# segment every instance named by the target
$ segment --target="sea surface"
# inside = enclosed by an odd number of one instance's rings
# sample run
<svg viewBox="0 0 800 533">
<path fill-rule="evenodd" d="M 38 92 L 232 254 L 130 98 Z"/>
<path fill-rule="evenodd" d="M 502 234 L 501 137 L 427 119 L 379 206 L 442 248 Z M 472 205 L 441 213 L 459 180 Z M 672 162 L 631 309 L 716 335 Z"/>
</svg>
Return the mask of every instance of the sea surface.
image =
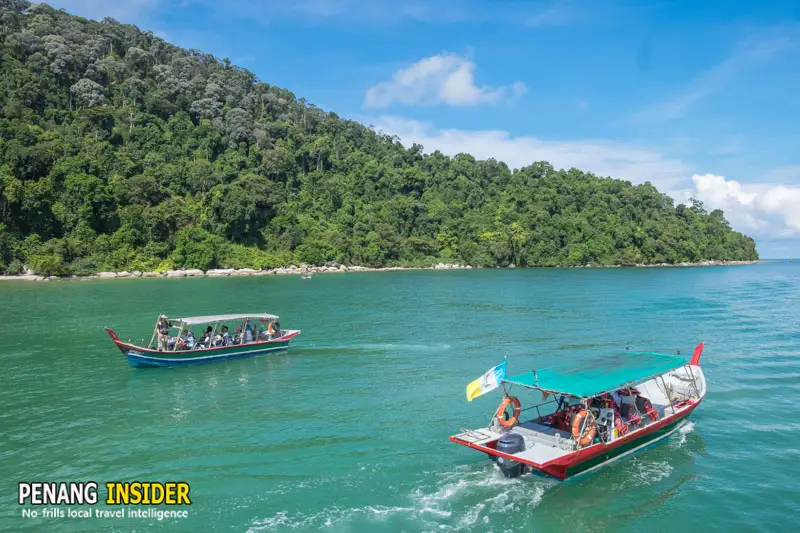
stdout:
<svg viewBox="0 0 800 533">
<path fill-rule="evenodd" d="M 796 530 L 800 500 L 800 265 L 783 261 L 747 266 L 696 268 L 415 271 L 318 275 L 307 281 L 286 277 L 0 282 L 0 531 L 103 531 L 256 532 L 289 531 L 376 532 L 422 531 L 769 532 Z M 689 355 L 700 340 L 707 343 L 702 362 L 708 381 L 708 395 L 686 426 L 662 444 L 566 484 L 530 476 L 507 481 L 484 455 L 449 442 L 448 435 L 487 424 L 500 399 L 500 390 L 467 403 L 464 387 L 507 356 L 509 374 L 573 360 L 582 365 L 626 348 Z M 280 315 L 282 327 L 304 330 L 285 353 L 180 368 L 132 369 L 112 344 L 102 327 L 113 327 L 123 339 L 149 339 L 157 315 L 184 316 L 239 312 L 270 312 Z M 16 502 L 18 481 L 93 481 L 101 483 L 108 481 L 188 481 L 192 487 L 188 519 L 24 519 Z"/>
</svg>

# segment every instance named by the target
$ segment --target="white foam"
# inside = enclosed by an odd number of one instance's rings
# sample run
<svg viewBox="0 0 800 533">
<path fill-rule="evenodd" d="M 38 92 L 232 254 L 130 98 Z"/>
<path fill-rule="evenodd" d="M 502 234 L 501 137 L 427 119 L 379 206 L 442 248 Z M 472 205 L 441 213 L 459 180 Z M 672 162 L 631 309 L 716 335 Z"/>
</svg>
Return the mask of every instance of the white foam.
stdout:
<svg viewBox="0 0 800 533">
<path fill-rule="evenodd" d="M 277 512 L 275 516 L 254 521 L 248 529 L 248 533 L 281 529 L 318 529 L 323 526 L 330 527 L 351 520 L 360 516 L 382 519 L 392 514 L 413 512 L 415 508 L 390 506 L 369 506 L 347 509 L 343 509 L 336 507 L 329 507 L 315 513 L 292 516 L 286 511 Z"/>
<path fill-rule="evenodd" d="M 649 485 L 660 481 L 670 476 L 674 468 L 666 461 L 634 461 L 633 482 L 638 485 Z"/>
<path fill-rule="evenodd" d="M 554 486 L 557 482 L 528 476 L 512 479 L 505 478 L 496 466 L 484 464 L 477 467 L 472 466 L 458 468 L 454 471 L 439 475 L 439 480 L 433 487 L 416 489 L 412 495 L 426 526 L 430 528 L 458 531 L 472 528 L 480 522 L 488 524 L 493 516 L 502 516 L 523 510 L 529 511 L 537 506 L 548 487 Z"/>
<path fill-rule="evenodd" d="M 450 531 L 471 530 L 481 524 L 489 524 L 493 517 L 499 517 L 524 510 L 528 512 L 540 502 L 548 487 L 554 486 L 557 482 L 526 476 L 514 479 L 505 478 L 496 466 L 484 464 L 471 465 L 444 472 L 427 474 L 423 485 L 413 490 L 408 496 L 410 505 L 395 506 L 373 505 L 344 509 L 332 506 L 315 512 L 303 513 L 278 512 L 274 516 L 253 521 L 248 532 L 284 530 L 310 530 L 342 525 L 357 520 L 373 520 L 377 521 L 400 520 L 400 528 L 405 529 L 412 523 L 416 529 L 427 531 L 443 530 Z"/>
<path fill-rule="evenodd" d="M 675 447 L 680 447 L 686 442 L 688 434 L 694 431 L 695 425 L 693 421 L 688 421 L 678 428 L 677 435 L 677 439 L 674 440 Z"/>
</svg>

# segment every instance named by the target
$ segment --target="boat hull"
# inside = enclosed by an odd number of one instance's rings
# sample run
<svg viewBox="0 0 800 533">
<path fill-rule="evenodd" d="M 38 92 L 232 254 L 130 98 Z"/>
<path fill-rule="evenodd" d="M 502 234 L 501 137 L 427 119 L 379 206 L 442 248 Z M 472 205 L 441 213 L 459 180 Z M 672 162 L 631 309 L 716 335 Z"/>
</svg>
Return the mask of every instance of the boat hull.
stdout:
<svg viewBox="0 0 800 533">
<path fill-rule="evenodd" d="M 197 350 L 162 352 L 155 350 L 146 349 L 122 342 L 111 329 L 107 329 L 109 335 L 123 354 L 130 365 L 135 368 L 181 366 L 231 359 L 235 359 L 260 355 L 287 350 L 292 339 L 301 333 L 299 331 L 287 331 L 283 337 L 269 341 Z"/>
<path fill-rule="evenodd" d="M 689 416 L 701 402 L 696 401 L 681 411 L 658 421 L 641 430 L 629 434 L 607 445 L 595 445 L 587 447 L 546 463 L 540 464 L 522 460 L 518 457 L 500 452 L 490 446 L 466 442 L 454 436 L 450 438 L 451 441 L 483 452 L 493 458 L 500 457 L 525 464 L 529 472 L 542 475 L 563 481 L 587 474 L 604 466 L 661 442 L 678 430 L 686 421 Z"/>
<path fill-rule="evenodd" d="M 564 479 L 573 479 L 590 473 L 600 468 L 663 442 L 670 436 L 680 429 L 686 422 L 685 418 L 677 421 L 671 424 L 658 429 L 635 440 L 624 444 L 614 449 L 578 464 L 568 467 L 566 470 Z"/>
<path fill-rule="evenodd" d="M 289 341 L 266 344 L 262 347 L 250 347 L 246 350 L 241 349 L 218 354 L 204 354 L 203 351 L 197 351 L 198 356 L 188 352 L 191 355 L 184 357 L 173 357 L 155 356 L 134 351 L 128 351 L 125 355 L 126 359 L 134 368 L 172 366 L 181 366 L 189 364 L 203 363 L 227 359 L 233 359 L 254 356 L 278 351 L 287 350 L 289 346 Z"/>
</svg>

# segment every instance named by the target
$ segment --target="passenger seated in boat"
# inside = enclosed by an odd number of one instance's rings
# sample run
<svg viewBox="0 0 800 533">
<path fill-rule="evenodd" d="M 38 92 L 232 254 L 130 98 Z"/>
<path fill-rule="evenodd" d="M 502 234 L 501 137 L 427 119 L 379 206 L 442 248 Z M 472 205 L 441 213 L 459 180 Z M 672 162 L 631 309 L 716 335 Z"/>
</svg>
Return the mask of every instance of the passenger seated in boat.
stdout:
<svg viewBox="0 0 800 533">
<path fill-rule="evenodd" d="M 185 337 L 183 344 L 183 349 L 190 350 L 194 349 L 195 343 L 195 337 L 192 331 L 188 330 L 189 331 L 184 331 Z"/>
<path fill-rule="evenodd" d="M 268 326 L 267 332 L 269 340 L 280 337 L 280 324 L 276 321 L 274 322 L 270 322 Z"/>
<path fill-rule="evenodd" d="M 253 341 L 253 333 L 251 329 L 251 326 L 248 324 L 245 329 L 244 336 L 244 342 L 247 343 L 252 343 Z"/>
<path fill-rule="evenodd" d="M 224 325 L 222 328 L 222 345 L 225 346 L 231 345 L 233 340 L 227 326 Z"/>
<path fill-rule="evenodd" d="M 200 347 L 206 348 L 211 347 L 213 343 L 213 328 L 210 326 L 208 326 L 203 337 L 199 343 Z"/>
<path fill-rule="evenodd" d="M 237 345 L 242 343 L 242 328 L 238 327 L 235 334 L 233 338 L 233 344 Z"/>
</svg>

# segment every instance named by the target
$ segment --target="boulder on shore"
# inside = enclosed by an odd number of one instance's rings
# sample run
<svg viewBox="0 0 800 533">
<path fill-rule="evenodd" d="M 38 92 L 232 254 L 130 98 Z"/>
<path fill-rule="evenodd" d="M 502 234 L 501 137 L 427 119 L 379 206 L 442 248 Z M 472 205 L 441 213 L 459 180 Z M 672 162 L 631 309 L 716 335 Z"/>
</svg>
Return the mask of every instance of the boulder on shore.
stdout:
<svg viewBox="0 0 800 533">
<path fill-rule="evenodd" d="M 227 269 L 211 269 L 206 272 L 206 276 L 215 277 L 229 276 L 233 274 L 234 269 L 231 268 Z"/>
<path fill-rule="evenodd" d="M 177 278 L 186 277 L 186 271 L 182 270 L 168 270 L 166 273 L 166 277 L 173 278 Z"/>
<path fill-rule="evenodd" d="M 187 269 L 189 270 L 185 270 L 185 272 L 186 276 L 191 277 L 200 277 L 205 276 L 205 272 L 203 270 L 197 269 Z"/>
<path fill-rule="evenodd" d="M 101 272 L 97 274 L 97 277 L 103 279 L 112 279 L 117 277 L 117 273 L 113 272 Z"/>
<path fill-rule="evenodd" d="M 435 265 L 434 264 L 433 269 L 457 269 L 470 268 L 459 264 L 451 264 L 439 263 Z M 514 264 L 510 264 L 508 268 L 514 268 Z"/>
</svg>

